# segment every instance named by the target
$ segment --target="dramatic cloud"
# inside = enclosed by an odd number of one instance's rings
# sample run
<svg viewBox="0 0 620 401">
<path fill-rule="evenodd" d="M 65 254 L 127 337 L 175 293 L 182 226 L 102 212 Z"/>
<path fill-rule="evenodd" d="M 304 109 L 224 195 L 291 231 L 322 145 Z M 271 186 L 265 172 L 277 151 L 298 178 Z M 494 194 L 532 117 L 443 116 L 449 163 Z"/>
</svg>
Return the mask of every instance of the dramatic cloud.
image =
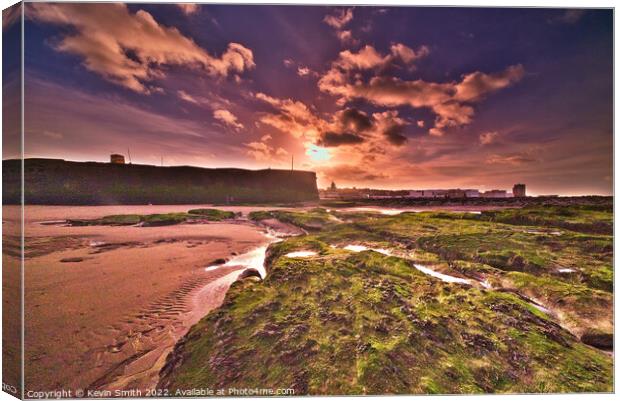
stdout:
<svg viewBox="0 0 620 401">
<path fill-rule="evenodd" d="M 341 116 L 341 120 L 345 128 L 349 129 L 353 129 L 359 132 L 365 131 L 369 129 L 373 126 L 373 121 L 367 114 L 356 109 L 351 108 L 343 111 Z"/>
<path fill-rule="evenodd" d="M 374 153 L 376 149 L 384 147 L 386 143 L 396 147 L 401 146 L 408 140 L 404 133 L 406 127 L 409 123 L 400 118 L 397 111 L 387 111 L 370 115 L 358 109 L 350 108 L 336 112 L 328 119 L 320 117 L 317 113 L 301 102 L 290 99 L 278 99 L 262 93 L 256 93 L 256 98 L 274 107 L 276 111 L 261 114 L 258 121 L 303 141 L 304 146 L 309 149 L 316 145 L 325 148 L 356 146 L 356 151 L 361 154 Z M 309 154 L 317 160 L 316 153 Z"/>
<path fill-rule="evenodd" d="M 242 129 L 244 128 L 243 124 L 239 123 L 237 117 L 229 111 L 224 109 L 218 109 L 213 112 L 213 117 L 236 130 Z"/>
<path fill-rule="evenodd" d="M 255 6 L 211 7 L 188 2 L 162 5 L 33 2 L 25 3 L 28 65 L 25 78 L 28 119 L 24 131 L 35 139 L 27 146 L 28 156 L 107 161 L 110 152 L 131 151 L 133 161 L 160 165 L 163 154 L 166 165 L 198 165 L 206 167 L 289 168 L 294 154 L 294 168 L 316 171 L 320 188 L 335 180 L 339 187 L 408 188 L 510 188 L 516 182 L 525 182 L 532 193 L 611 193 L 610 172 L 613 161 L 612 63 L 612 12 L 608 10 L 522 9 L 493 14 L 494 24 L 489 25 L 489 10 L 470 9 L 465 20 L 462 15 L 421 9 L 340 6 L 327 9 L 267 6 L 258 14 Z M 19 158 L 19 96 L 4 107 L 13 149 L 4 153 Z M 20 94 L 19 63 L 15 61 L 10 72 L 11 93 Z M 17 21 L 13 33 L 19 28 L 19 5 L 4 11 L 6 21 Z M 272 43 L 256 43 L 259 36 L 291 39 Z M 511 57 L 497 57 L 497 49 L 518 49 Z M 296 24 L 299 13 L 307 15 L 303 24 Z M 239 30 L 239 21 L 252 21 Z"/>
<path fill-rule="evenodd" d="M 374 113 L 373 116 L 378 131 L 387 139 L 389 143 L 395 146 L 401 146 L 407 141 L 407 137 L 403 135 L 403 133 L 408 123 L 399 117 L 397 111 L 386 111 L 381 113 Z"/>
<path fill-rule="evenodd" d="M 181 9 L 184 14 L 189 15 L 196 13 L 199 9 L 199 5 L 198 4 L 190 3 L 181 3 L 176 5 Z"/>
<path fill-rule="evenodd" d="M 318 144 L 325 147 L 334 147 L 342 145 L 347 145 L 358 144 L 364 142 L 364 138 L 355 134 L 346 132 L 342 133 L 326 132 L 322 134 Z"/>
<path fill-rule="evenodd" d="M 370 115 L 354 108 L 350 108 L 336 113 L 330 125 L 332 131 L 322 132 L 319 144 L 326 147 L 335 147 L 343 145 L 353 145 L 367 142 L 368 146 L 359 150 L 363 152 L 375 152 L 375 149 L 382 146 L 385 141 L 394 146 L 401 146 L 407 141 L 407 137 L 403 134 L 408 123 L 399 117 L 397 111 L 387 111 Z"/>
<path fill-rule="evenodd" d="M 351 100 L 362 99 L 378 106 L 395 107 L 408 105 L 413 108 L 427 108 L 432 110 L 436 116 L 434 127 L 429 128 L 430 135 L 441 136 L 447 128 L 463 126 L 471 123 L 474 113 L 471 103 L 479 102 L 487 95 L 512 85 L 522 79 L 525 69 L 520 65 L 510 66 L 503 71 L 491 74 L 476 72 L 463 75 L 460 82 L 435 83 L 419 79 L 410 81 L 399 78 L 382 75 L 385 68 L 400 63 L 413 68 L 415 61 L 430 54 L 428 48 L 424 46 L 415 51 L 402 44 L 393 44 L 390 54 L 383 56 L 371 46 L 366 45 L 357 52 L 346 50 L 341 52 L 330 68 L 318 81 L 318 87 L 322 91 L 336 96 L 341 106 Z M 373 76 L 365 82 L 359 73 L 369 71 L 374 72 Z"/>
<path fill-rule="evenodd" d="M 340 51 L 339 57 L 332 65 L 332 70 L 338 70 L 346 72 L 357 70 L 364 70 L 381 69 L 389 66 L 401 60 L 406 66 L 412 66 L 415 61 L 427 56 L 430 52 L 427 46 L 422 46 L 416 51 L 403 44 L 399 43 L 391 46 L 391 53 L 384 56 L 379 53 L 373 46 L 367 45 L 363 47 L 356 53 L 349 50 Z"/>
<path fill-rule="evenodd" d="M 163 66 L 168 65 L 179 65 L 203 71 L 212 76 L 225 77 L 231 75 L 236 77 L 241 73 L 255 67 L 252 51 L 237 43 L 230 43 L 224 53 L 219 57 L 211 56 L 191 39 L 183 35 L 176 28 L 160 25 L 147 11 L 139 10 L 134 14 L 123 4 L 119 4 L 29 3 L 27 11 L 28 17 L 41 22 L 54 24 L 73 28 L 72 32 L 61 38 L 54 46 L 55 50 L 80 55 L 83 59 L 83 64 L 87 69 L 100 75 L 107 80 L 125 87 L 136 92 L 147 94 L 161 90 L 147 83 L 166 77 Z"/>
<path fill-rule="evenodd" d="M 319 117 L 304 104 L 304 103 L 290 99 L 278 99 L 262 93 L 255 94 L 256 99 L 260 100 L 274 107 L 276 112 L 264 113 L 260 116 L 258 121 L 263 124 L 268 125 L 280 131 L 291 135 L 295 138 L 301 138 L 311 142 L 315 142 L 319 136 L 319 133 L 328 129 L 328 123 Z"/>
</svg>

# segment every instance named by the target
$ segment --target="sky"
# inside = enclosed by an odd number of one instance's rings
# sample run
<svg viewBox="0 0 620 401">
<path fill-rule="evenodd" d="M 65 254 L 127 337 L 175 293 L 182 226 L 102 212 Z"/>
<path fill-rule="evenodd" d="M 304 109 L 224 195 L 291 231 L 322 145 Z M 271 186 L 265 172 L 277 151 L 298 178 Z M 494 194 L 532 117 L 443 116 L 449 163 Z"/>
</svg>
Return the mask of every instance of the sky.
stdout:
<svg viewBox="0 0 620 401">
<path fill-rule="evenodd" d="M 413 189 L 448 188 L 510 189 L 517 181 L 527 184 L 529 194 L 612 194 L 613 168 L 612 10 L 557 9 L 279 6 L 28 3 L 25 12 L 25 156 L 107 161 L 110 153 L 130 154 L 133 163 L 248 168 L 291 168 L 316 171 L 320 188 L 334 181 L 340 187 L 402 188 Z"/>
</svg>

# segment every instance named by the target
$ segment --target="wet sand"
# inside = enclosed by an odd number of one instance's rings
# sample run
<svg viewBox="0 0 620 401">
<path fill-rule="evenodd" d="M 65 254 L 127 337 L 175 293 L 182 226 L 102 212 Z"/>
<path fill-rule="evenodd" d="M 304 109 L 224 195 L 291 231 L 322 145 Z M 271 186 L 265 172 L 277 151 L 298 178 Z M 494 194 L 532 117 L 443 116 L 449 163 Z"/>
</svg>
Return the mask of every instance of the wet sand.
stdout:
<svg viewBox="0 0 620 401">
<path fill-rule="evenodd" d="M 6 391 L 18 396 L 17 389 L 21 387 L 21 333 L 22 329 L 21 320 L 21 263 L 18 257 L 21 244 L 20 236 L 21 228 L 19 224 L 11 226 L 3 223 L 2 266 L 2 301 L 3 305 L 2 324 L 2 346 L 3 350 L 2 367 L 3 384 L 7 384 Z M 21 212 L 19 207 L 10 208 L 5 206 L 2 211 L 3 221 L 19 221 Z"/>
<path fill-rule="evenodd" d="M 26 390 L 87 389 L 143 389 L 154 388 L 167 354 L 182 335 L 197 321 L 220 303 L 240 266 L 228 266 L 210 271 L 203 269 L 214 260 L 246 252 L 270 241 L 260 229 L 249 223 L 228 222 L 157 227 L 111 227 L 107 226 L 67 227 L 40 223 L 71 218 L 92 218 L 121 213 L 160 213 L 189 210 L 200 206 L 104 206 L 82 207 L 26 206 L 25 234 L 26 238 L 25 286 L 26 290 L 25 305 L 26 321 L 25 334 Z M 19 223 L 6 212 L 5 231 Z M 225 208 L 244 213 L 258 208 Z"/>
</svg>

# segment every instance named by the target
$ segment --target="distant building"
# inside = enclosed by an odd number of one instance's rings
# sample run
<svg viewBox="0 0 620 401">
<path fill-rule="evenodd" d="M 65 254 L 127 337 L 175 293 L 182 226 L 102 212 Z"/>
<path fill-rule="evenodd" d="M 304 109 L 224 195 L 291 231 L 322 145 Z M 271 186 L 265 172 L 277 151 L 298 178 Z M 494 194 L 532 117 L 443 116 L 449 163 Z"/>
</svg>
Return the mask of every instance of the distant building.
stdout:
<svg viewBox="0 0 620 401">
<path fill-rule="evenodd" d="M 424 196 L 424 191 L 422 190 L 411 190 L 407 196 L 405 197 L 412 198 L 423 198 Z"/>
<path fill-rule="evenodd" d="M 324 190 L 319 190 L 319 195 L 320 199 L 356 199 L 363 198 L 362 191 L 355 188 L 337 188 L 335 182 L 332 182 L 328 188 Z"/>
<path fill-rule="evenodd" d="M 111 154 L 110 159 L 110 163 L 115 164 L 125 164 L 125 159 L 123 155 L 117 154 Z"/>
<path fill-rule="evenodd" d="M 432 190 L 411 190 L 406 194 L 402 197 L 411 198 L 475 198 L 480 197 L 480 192 L 476 189 L 455 189 L 441 190 L 436 189 Z"/>
<path fill-rule="evenodd" d="M 484 192 L 481 196 L 484 198 L 507 198 L 508 196 L 507 191 L 505 190 L 491 190 Z"/>
<path fill-rule="evenodd" d="M 444 190 L 425 190 L 423 191 L 425 199 L 426 198 L 445 198 L 448 191 Z"/>
<path fill-rule="evenodd" d="M 448 198 L 453 198 L 451 199 L 458 198 L 466 198 L 466 192 L 465 190 L 457 189 L 451 189 L 447 191 L 446 196 Z"/>
<path fill-rule="evenodd" d="M 512 192 L 514 197 L 526 197 L 526 188 L 525 184 L 514 184 Z"/>
<path fill-rule="evenodd" d="M 467 189 L 463 191 L 465 191 L 465 194 L 467 198 L 476 198 L 480 197 L 480 193 L 479 190 L 475 189 Z"/>
</svg>

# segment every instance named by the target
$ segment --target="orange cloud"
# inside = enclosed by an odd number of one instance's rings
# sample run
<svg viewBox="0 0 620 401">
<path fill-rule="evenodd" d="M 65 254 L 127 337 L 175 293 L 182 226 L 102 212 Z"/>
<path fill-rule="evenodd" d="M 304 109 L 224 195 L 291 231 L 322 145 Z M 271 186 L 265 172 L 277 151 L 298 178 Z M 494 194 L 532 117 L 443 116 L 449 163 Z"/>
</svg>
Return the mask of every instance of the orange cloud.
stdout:
<svg viewBox="0 0 620 401">
<path fill-rule="evenodd" d="M 356 45 L 360 42 L 354 38 L 351 30 L 346 30 L 343 28 L 353 20 L 353 8 L 349 8 L 347 9 L 342 9 L 333 14 L 325 16 L 323 21 L 331 27 L 335 29 L 336 35 L 340 41 L 343 45 L 348 44 L 352 45 Z"/>
<path fill-rule="evenodd" d="M 531 152 L 525 152 L 521 153 L 503 154 L 504 155 L 496 154 L 489 156 L 486 160 L 486 164 L 491 164 L 518 165 L 536 162 L 539 160 L 529 153 Z"/>
<path fill-rule="evenodd" d="M 428 130 L 431 135 L 440 136 L 449 128 L 466 125 L 472 122 L 474 110 L 470 104 L 481 101 L 486 95 L 512 85 L 522 79 L 524 72 L 523 66 L 519 65 L 510 66 L 503 71 L 492 74 L 477 72 L 463 75 L 461 82 L 450 82 L 442 83 L 428 82 L 420 79 L 409 81 L 394 77 L 384 76 L 379 73 L 385 68 L 399 62 L 412 68 L 415 62 L 429 53 L 428 47 L 424 46 L 415 51 L 402 44 L 396 44 L 391 46 L 391 53 L 383 56 L 370 45 L 365 46 L 357 52 L 346 50 L 340 53 L 338 58 L 332 63 L 331 68 L 318 80 L 318 87 L 322 91 L 336 96 L 338 104 L 343 105 L 351 100 L 362 99 L 378 106 L 396 107 L 406 105 L 416 108 L 429 108 L 436 114 L 435 125 Z M 358 72 L 374 70 L 375 74 L 365 83 Z"/>
<path fill-rule="evenodd" d="M 353 18 L 353 8 L 348 8 L 346 9 L 342 9 L 338 11 L 334 14 L 325 16 L 323 21 L 328 25 L 335 29 L 340 30 L 350 22 Z"/>
<path fill-rule="evenodd" d="M 290 99 L 278 99 L 263 93 L 256 93 L 255 98 L 274 107 L 273 111 L 261 113 L 257 120 L 262 124 L 270 127 L 301 141 L 306 151 L 305 155 L 309 157 L 309 162 L 315 167 L 347 160 L 348 163 L 373 161 L 385 154 L 388 150 L 391 152 L 405 144 L 407 138 L 404 134 L 405 128 L 410 123 L 399 117 L 398 112 L 394 110 L 387 111 L 370 115 L 362 111 L 351 108 L 338 111 L 327 118 L 322 117 L 313 109 L 301 102 Z M 253 145 L 252 152 L 254 153 L 265 150 L 264 146 Z"/>
<path fill-rule="evenodd" d="M 243 129 L 244 125 L 240 123 L 235 115 L 229 111 L 224 109 L 218 109 L 213 112 L 213 117 L 236 130 Z"/>
<path fill-rule="evenodd" d="M 272 147 L 264 142 L 251 142 L 244 145 L 248 148 L 247 154 L 251 156 L 256 160 L 260 162 L 276 162 L 283 161 L 288 154 L 286 150 L 280 147 Z"/>
<path fill-rule="evenodd" d="M 179 90 L 177 93 L 180 99 L 191 103 L 198 104 L 200 103 L 196 98 L 186 92 L 182 90 Z"/>
<path fill-rule="evenodd" d="M 464 75 L 462 81 L 455 86 L 456 92 L 454 99 L 463 102 L 471 102 L 480 100 L 480 98 L 487 94 L 507 87 L 521 80 L 524 74 L 524 69 L 522 65 L 513 65 L 500 72 L 492 74 L 487 74 L 480 72 L 476 72 Z"/>
<path fill-rule="evenodd" d="M 495 131 L 491 132 L 487 132 L 480 134 L 479 138 L 480 144 L 484 145 L 488 145 L 494 143 L 498 137 L 499 133 Z"/>
<path fill-rule="evenodd" d="M 147 11 L 139 10 L 134 14 L 123 4 L 29 3 L 27 10 L 27 17 L 41 22 L 70 27 L 75 31 L 61 38 L 54 46 L 56 50 L 79 55 L 83 58 L 83 65 L 89 70 L 102 76 L 107 80 L 139 93 L 150 94 L 161 89 L 148 84 L 154 80 L 164 78 L 166 74 L 161 67 L 165 65 L 179 65 L 204 71 L 211 76 L 235 76 L 255 67 L 252 51 L 237 43 L 230 43 L 226 51 L 219 57 L 214 57 L 200 47 L 191 39 L 181 34 L 177 28 L 160 25 Z"/>
<path fill-rule="evenodd" d="M 399 58 L 406 64 L 410 64 L 419 59 L 427 56 L 431 52 L 427 46 L 422 46 L 416 51 L 415 51 L 401 43 L 396 43 L 398 44 L 393 44 L 390 48 L 392 55 Z"/>
</svg>

